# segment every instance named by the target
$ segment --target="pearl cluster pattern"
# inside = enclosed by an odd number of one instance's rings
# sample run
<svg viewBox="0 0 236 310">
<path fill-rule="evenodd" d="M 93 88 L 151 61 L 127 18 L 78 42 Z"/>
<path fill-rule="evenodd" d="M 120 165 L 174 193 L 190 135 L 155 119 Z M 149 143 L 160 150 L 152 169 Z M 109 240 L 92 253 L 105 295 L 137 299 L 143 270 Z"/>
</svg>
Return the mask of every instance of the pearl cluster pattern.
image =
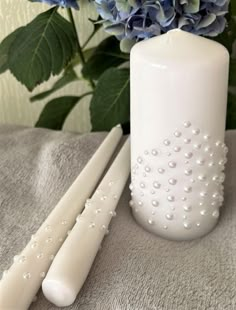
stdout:
<svg viewBox="0 0 236 310">
<path fill-rule="evenodd" d="M 106 190 L 98 189 L 96 192 L 96 198 L 94 202 L 93 199 L 87 199 L 85 204 L 85 208 L 90 209 L 93 216 L 92 215 L 93 220 L 88 221 L 91 215 L 89 217 L 83 216 L 83 213 L 78 215 L 76 219 L 76 223 L 82 220 L 87 222 L 88 227 L 92 229 L 96 228 L 96 233 L 99 230 L 102 234 L 107 235 L 109 234 L 108 225 L 102 224 L 99 223 L 99 218 L 101 215 L 105 222 L 110 222 L 110 218 L 116 217 L 116 210 L 110 210 L 109 207 L 104 207 L 103 205 L 105 201 L 114 201 L 118 204 L 118 197 L 116 194 L 109 196 Z M 38 261 L 49 261 L 49 263 L 54 260 L 54 254 L 45 254 L 45 252 L 48 252 L 46 248 L 51 244 L 56 242 L 63 243 L 65 237 L 57 236 L 57 229 L 56 232 L 53 228 L 53 226 L 46 223 L 43 228 L 44 233 L 44 237 L 39 240 L 36 235 L 32 235 L 28 247 L 31 248 L 30 259 L 34 258 L 36 265 Z M 20 254 L 21 255 L 15 255 L 13 259 L 13 263 L 18 264 L 27 265 L 28 258 L 24 255 Z M 22 280 L 30 280 L 32 277 L 32 273 L 26 269 L 22 275 Z M 39 275 L 37 276 L 43 279 L 46 275 L 46 271 L 41 271 L 36 268 L 33 273 Z M 67 229 L 68 221 L 69 220 L 63 219 L 58 222 L 58 226 L 62 226 Z M 9 274 L 10 270 L 5 270 L 2 274 L 0 281 L 3 280 Z M 113 187 L 117 183 L 114 181 L 110 181 L 108 184 L 108 189 Z M 96 200 L 100 200 L 100 205 L 98 208 L 94 208 L 94 205 L 98 205 Z M 70 234 L 71 230 L 67 230 L 67 236 Z"/>
<path fill-rule="evenodd" d="M 134 159 L 133 157 L 130 189 L 132 198 L 130 202 L 131 207 L 135 213 L 140 213 L 140 215 L 148 225 L 160 227 L 165 230 L 177 225 L 183 230 L 198 229 L 208 221 L 216 220 L 219 216 L 219 209 L 222 205 L 223 201 L 223 183 L 225 178 L 224 171 L 228 149 L 222 141 L 216 140 L 209 134 L 204 132 L 199 128 L 193 126 L 190 121 L 185 121 L 182 125 L 173 132 L 169 137 L 164 139 L 158 146 L 151 149 L 146 149 Z"/>
</svg>

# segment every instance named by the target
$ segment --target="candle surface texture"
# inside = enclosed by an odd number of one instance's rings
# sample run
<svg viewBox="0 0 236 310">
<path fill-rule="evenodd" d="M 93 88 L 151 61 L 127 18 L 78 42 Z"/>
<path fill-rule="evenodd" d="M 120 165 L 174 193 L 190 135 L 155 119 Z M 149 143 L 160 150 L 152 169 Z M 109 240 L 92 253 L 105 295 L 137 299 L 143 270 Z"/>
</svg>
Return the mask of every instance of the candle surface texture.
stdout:
<svg viewBox="0 0 236 310">
<path fill-rule="evenodd" d="M 45 297 L 50 301 L 56 305 L 62 307 L 71 305 L 74 301 L 88 275 L 90 269 L 104 237 L 108 232 L 108 227 L 111 220 L 116 214 L 115 210 L 128 178 L 130 171 L 130 142 L 128 138 L 124 145 L 111 166 L 92 197 L 87 201 L 85 211 L 77 218 L 77 222 L 73 228 L 66 241 L 60 249 L 43 282 L 42 286 Z"/>
<path fill-rule="evenodd" d="M 76 216 L 83 210 L 86 199 L 92 194 L 110 159 L 122 136 L 122 130 L 119 126 L 112 129 L 103 142 L 77 178 L 42 225 L 41 226 L 22 252 L 14 258 L 14 263 L 0 281 L 0 309 L 19 310 L 23 310 L 28 308 L 33 300 L 57 252 L 62 245 L 67 236 L 68 232 L 73 226 L 76 220 Z"/>
<path fill-rule="evenodd" d="M 151 232 L 169 239 L 178 240 L 184 240 L 193 239 L 204 235 L 210 231 L 217 223 L 223 201 L 223 194 L 224 168 L 226 161 L 227 148 L 224 142 L 228 81 L 229 55 L 226 49 L 220 44 L 208 39 L 179 30 L 173 30 L 165 34 L 136 44 L 131 51 L 131 183 L 132 198 L 130 204 L 134 216 L 138 223 Z"/>
</svg>

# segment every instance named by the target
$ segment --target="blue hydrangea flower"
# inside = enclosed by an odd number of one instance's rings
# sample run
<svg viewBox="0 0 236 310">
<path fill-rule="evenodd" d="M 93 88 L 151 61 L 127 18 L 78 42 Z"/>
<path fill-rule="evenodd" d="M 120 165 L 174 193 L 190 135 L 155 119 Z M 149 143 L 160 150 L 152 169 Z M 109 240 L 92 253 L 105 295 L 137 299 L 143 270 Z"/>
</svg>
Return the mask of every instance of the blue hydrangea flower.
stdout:
<svg viewBox="0 0 236 310">
<path fill-rule="evenodd" d="M 37 2 L 46 3 L 50 5 L 55 5 L 67 8 L 70 8 L 79 9 L 79 7 L 77 1 L 78 0 L 29 0 L 32 2 Z"/>
<path fill-rule="evenodd" d="M 134 42 L 164 33 L 172 29 L 177 28 L 199 35 L 210 36 L 215 36 L 224 31 L 226 23 L 225 15 L 228 11 L 229 0 L 94 0 L 98 12 L 103 20 L 105 30 L 114 35 L 119 39 L 127 42 L 131 40 Z"/>
</svg>

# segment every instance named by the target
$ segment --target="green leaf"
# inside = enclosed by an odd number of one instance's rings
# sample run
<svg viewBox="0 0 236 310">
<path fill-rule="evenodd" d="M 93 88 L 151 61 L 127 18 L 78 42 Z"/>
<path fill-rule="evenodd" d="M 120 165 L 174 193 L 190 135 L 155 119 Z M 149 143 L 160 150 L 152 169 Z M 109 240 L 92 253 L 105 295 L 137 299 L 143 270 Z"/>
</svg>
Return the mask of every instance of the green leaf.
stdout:
<svg viewBox="0 0 236 310">
<path fill-rule="evenodd" d="M 17 29 L 9 35 L 1 42 L 0 47 L 0 74 L 4 72 L 9 69 L 8 62 L 8 56 L 9 50 L 13 42 L 17 36 L 22 31 L 23 27 L 21 27 Z"/>
<path fill-rule="evenodd" d="M 227 118 L 226 129 L 235 129 L 236 127 L 236 95 L 230 94 L 229 93 L 228 101 L 227 114 Z"/>
<path fill-rule="evenodd" d="M 82 97 L 74 96 L 63 96 L 65 97 L 56 98 L 48 102 L 41 113 L 41 114 L 35 126 L 36 127 L 42 127 L 57 130 L 61 130 L 66 119 L 69 114 L 74 107 Z"/>
<path fill-rule="evenodd" d="M 235 0 L 231 0 L 230 4 L 231 8 L 231 14 L 234 16 L 236 16 L 236 1 Z"/>
<path fill-rule="evenodd" d="M 14 76 L 31 91 L 39 84 L 50 79 L 51 74 L 55 75 L 60 73 L 62 70 L 74 56 L 77 48 L 77 43 L 74 30 L 71 24 L 59 14 L 57 12 L 57 8 L 53 8 L 39 15 L 31 22 L 19 33 L 11 46 L 9 53 L 9 67 Z"/>
<path fill-rule="evenodd" d="M 116 67 L 125 62 L 129 60 L 129 55 L 125 54 L 120 51 L 120 45 L 118 40 L 114 37 L 108 37 L 98 45 L 91 57 L 88 60 L 82 70 L 82 75 L 87 79 L 91 78 L 89 79 L 97 80 L 105 70 L 111 67 Z"/>
<path fill-rule="evenodd" d="M 212 39 L 224 45 L 228 50 L 230 54 L 232 53 L 234 41 L 236 40 L 236 21 L 235 17 L 232 16 L 232 11 L 231 11 L 226 15 L 228 23 L 223 33 Z"/>
<path fill-rule="evenodd" d="M 64 75 L 53 85 L 51 89 L 40 93 L 30 98 L 31 103 L 32 102 L 43 99 L 50 95 L 56 91 L 69 84 L 77 80 L 78 80 L 78 78 L 74 70 L 72 69 L 68 70 L 66 70 Z"/>
<path fill-rule="evenodd" d="M 232 86 L 236 87 L 236 59 L 232 59 L 231 57 L 230 67 L 229 78 L 229 85 Z"/>
<path fill-rule="evenodd" d="M 129 120 L 130 107 L 129 103 L 130 99 L 130 75 L 128 69 L 124 69 L 110 68 L 101 76 L 97 84 L 91 103 L 90 107 L 92 127 L 93 131 L 98 131 L 109 130 L 118 123 L 123 124 L 128 122 Z"/>
<path fill-rule="evenodd" d="M 91 47 L 93 48 L 89 48 L 83 51 L 83 54 L 86 62 L 90 57 L 91 57 L 94 52 L 95 48 L 96 47 Z M 79 54 L 75 54 L 77 55 L 71 60 L 70 64 L 74 67 L 80 64 L 81 64 L 81 59 Z"/>
</svg>

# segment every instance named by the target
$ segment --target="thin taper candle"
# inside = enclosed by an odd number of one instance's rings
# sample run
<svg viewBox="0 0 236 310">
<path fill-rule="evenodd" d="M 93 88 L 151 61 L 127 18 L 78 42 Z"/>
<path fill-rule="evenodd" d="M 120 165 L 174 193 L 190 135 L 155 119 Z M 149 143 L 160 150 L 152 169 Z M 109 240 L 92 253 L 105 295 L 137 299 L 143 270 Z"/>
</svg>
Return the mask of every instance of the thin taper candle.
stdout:
<svg viewBox="0 0 236 310">
<path fill-rule="evenodd" d="M 78 219 L 69 236 L 59 251 L 42 285 L 44 294 L 48 300 L 60 307 L 69 305 L 73 303 L 83 284 L 86 279 L 105 234 L 108 232 L 108 226 L 112 217 L 116 215 L 115 210 L 118 202 L 128 178 L 130 171 L 130 143 L 128 139 L 123 147 L 94 194 L 87 204 L 85 209 L 82 214 Z"/>
</svg>

